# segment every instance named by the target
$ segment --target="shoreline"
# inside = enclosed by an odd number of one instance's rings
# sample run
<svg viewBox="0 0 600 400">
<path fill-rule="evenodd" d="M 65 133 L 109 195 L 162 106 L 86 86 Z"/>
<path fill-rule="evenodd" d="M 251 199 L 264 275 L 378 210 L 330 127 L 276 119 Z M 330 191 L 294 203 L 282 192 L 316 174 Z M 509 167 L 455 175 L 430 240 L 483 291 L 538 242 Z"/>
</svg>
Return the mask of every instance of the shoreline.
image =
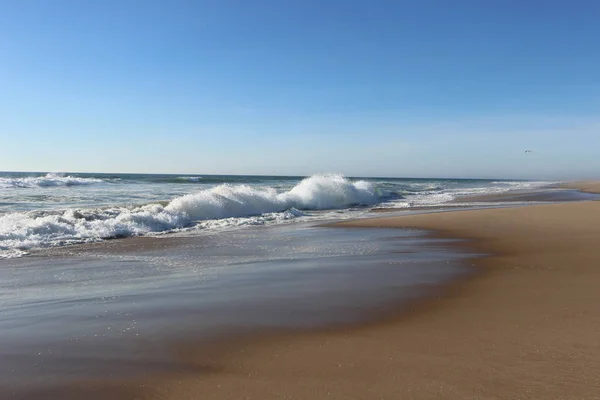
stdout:
<svg viewBox="0 0 600 400">
<path fill-rule="evenodd" d="M 470 260 L 481 273 L 446 284 L 435 293 L 375 321 L 293 332 L 258 333 L 238 339 L 218 341 L 214 346 L 198 346 L 192 341 L 179 342 L 177 353 L 187 372 L 153 377 L 140 381 L 98 383 L 82 382 L 59 396 L 66 399 L 95 398 L 177 399 L 298 398 L 404 398 L 408 399 L 459 398 L 591 398 L 600 388 L 600 352 L 594 334 L 600 326 L 595 307 L 600 296 L 595 294 L 594 283 L 600 275 L 593 267 L 600 264 L 600 256 L 594 246 L 600 238 L 600 202 L 576 202 L 536 206 L 453 211 L 344 221 L 335 226 L 415 228 L 429 230 L 434 237 L 465 240 L 452 245 L 487 255 Z"/>
<path fill-rule="evenodd" d="M 398 305 L 429 295 L 434 288 L 443 285 L 455 275 L 469 273 L 460 262 L 470 255 L 453 255 L 449 241 L 428 240 L 423 232 L 372 229 L 367 230 L 324 228 L 308 225 L 303 228 L 280 226 L 261 230 L 258 236 L 254 230 L 226 235 L 227 247 L 220 246 L 218 236 L 164 241 L 131 240 L 113 241 L 107 246 L 92 244 L 56 258 L 52 274 L 69 276 L 85 267 L 103 270 L 106 265 L 125 266 L 132 272 L 140 267 L 130 260 L 160 262 L 156 258 L 189 260 L 193 257 L 211 257 L 225 251 L 230 258 L 244 248 L 269 246 L 269 255 L 265 261 L 273 258 L 275 264 L 254 265 L 248 272 L 238 271 L 224 272 L 205 284 L 174 282 L 166 292 L 154 291 L 153 299 L 136 296 L 136 286 L 122 288 L 108 280 L 117 297 L 109 301 L 108 312 L 119 311 L 122 316 L 134 307 L 145 311 L 145 316 L 134 312 L 124 320 L 135 320 L 134 333 L 121 332 L 122 319 L 112 313 L 94 323 L 76 316 L 70 324 L 82 330 L 78 342 L 44 345 L 48 340 L 42 331 L 32 346 L 51 349 L 53 355 L 38 357 L 38 349 L 28 354 L 19 349 L 22 343 L 16 341 L 12 358 L 2 367 L 6 384 L 0 386 L 3 393 L 13 388 L 23 397 L 28 391 L 26 385 L 40 389 L 40 393 L 53 389 L 56 397 L 70 396 L 76 385 L 92 380 L 105 389 L 117 386 L 111 377 L 117 378 L 129 387 L 141 377 L 191 371 L 200 375 L 221 369 L 217 355 L 214 361 L 200 361 L 206 368 L 193 368 L 199 361 L 179 357 L 203 351 L 213 354 L 216 348 L 223 348 L 277 332 L 329 330 L 331 326 L 358 327 L 360 322 L 379 320 L 396 311 Z M 28 266 L 27 270 L 36 272 L 36 265 L 45 271 L 45 257 L 19 259 L 15 266 Z M 107 309 L 103 302 L 98 305 L 82 305 L 81 316 L 97 315 Z M 90 347 L 97 341 L 85 332 L 103 334 L 107 326 L 115 333 L 98 342 L 98 348 Z M 161 268 L 140 274 L 156 273 L 153 279 L 169 279 L 169 268 L 160 273 Z M 293 259 L 288 262 L 278 261 L 278 254 L 289 254 L 288 246 L 294 246 Z M 125 395 L 109 393 L 104 398 L 132 398 Z M 69 331 L 57 326 L 55 331 L 70 335 Z M 0 394 L 0 398 L 26 398 Z M 39 399 L 45 396 L 31 394 L 28 398 Z M 33 366 L 40 357 L 44 365 Z M 15 357 L 19 353 L 27 355 L 26 359 Z M 129 345 L 122 346 L 129 338 L 133 339 Z M 93 285 L 85 292 L 94 293 Z M 60 267 L 66 260 L 70 266 Z M 128 296 L 120 300 L 120 292 Z M 402 253 L 401 263 L 395 262 Z M 158 305 L 161 311 L 152 311 Z"/>
<path fill-rule="evenodd" d="M 600 181 L 572 181 L 574 182 L 568 182 L 558 186 L 565 189 L 572 189 L 587 193 L 600 194 Z"/>
<path fill-rule="evenodd" d="M 600 204 L 595 202 L 578 203 L 426 214 L 342 222 L 336 226 L 395 227 L 429 229 L 438 237 L 466 239 L 470 242 L 458 244 L 490 255 L 472 260 L 483 272 L 467 280 L 450 283 L 438 296 L 420 301 L 407 313 L 400 312 L 388 319 L 355 327 L 306 332 L 266 335 L 235 343 L 219 355 L 223 371 L 201 377 L 195 376 L 168 378 L 155 384 L 152 391 L 159 399 L 192 399 L 194 393 L 202 393 L 203 398 L 236 398 L 244 394 L 252 398 L 321 398 L 485 398 L 592 398 L 600 386 L 600 351 L 595 334 L 600 325 L 595 304 L 599 297 L 594 286 L 595 279 L 600 277 L 600 253 L 593 247 L 600 236 Z"/>
</svg>

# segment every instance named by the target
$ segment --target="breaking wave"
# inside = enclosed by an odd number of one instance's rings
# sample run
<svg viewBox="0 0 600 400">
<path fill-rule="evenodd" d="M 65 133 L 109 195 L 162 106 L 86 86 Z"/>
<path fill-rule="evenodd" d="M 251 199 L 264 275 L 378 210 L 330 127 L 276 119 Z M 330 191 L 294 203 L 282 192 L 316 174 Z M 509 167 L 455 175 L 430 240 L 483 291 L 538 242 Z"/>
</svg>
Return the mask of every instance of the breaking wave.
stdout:
<svg viewBox="0 0 600 400">
<path fill-rule="evenodd" d="M 49 173 L 43 176 L 34 177 L 30 176 L 26 177 L 0 177 L 0 188 L 23 188 L 46 187 L 66 186 L 83 185 L 89 185 L 103 182 L 103 179 L 91 178 L 86 178 L 70 176 L 66 176 L 54 173 Z"/>
<path fill-rule="evenodd" d="M 175 182 L 181 182 L 179 181 L 186 182 L 201 182 L 203 178 L 204 177 L 198 176 L 182 176 L 174 179 Z"/>
<path fill-rule="evenodd" d="M 224 184 L 176 198 L 165 204 L 159 203 L 133 207 L 53 211 L 37 211 L 6 214 L 0 217 L 0 257 L 9 257 L 31 248 L 55 246 L 119 237 L 136 236 L 159 232 L 164 232 L 196 226 L 209 227 L 227 225 L 261 224 L 275 221 L 292 219 L 303 215 L 303 210 L 325 210 L 377 204 L 386 195 L 379 192 L 373 183 L 365 181 L 351 181 L 340 175 L 316 175 L 303 180 L 289 191 L 279 192 L 274 188 Z M 54 178 L 46 176 L 46 183 Z M 73 182 L 80 182 L 79 177 Z"/>
</svg>

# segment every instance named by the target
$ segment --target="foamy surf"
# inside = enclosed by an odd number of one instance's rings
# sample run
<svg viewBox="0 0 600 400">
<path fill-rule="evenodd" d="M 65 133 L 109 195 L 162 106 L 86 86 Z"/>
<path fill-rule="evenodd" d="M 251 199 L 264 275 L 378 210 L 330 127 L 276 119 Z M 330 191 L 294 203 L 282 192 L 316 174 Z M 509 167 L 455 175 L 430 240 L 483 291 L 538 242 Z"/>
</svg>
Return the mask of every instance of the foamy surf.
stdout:
<svg viewBox="0 0 600 400">
<path fill-rule="evenodd" d="M 406 210 L 416 207 L 439 207 L 461 196 L 499 193 L 508 191 L 531 190 L 548 184 L 548 182 L 393 178 L 350 179 L 338 174 L 319 174 L 307 178 L 256 176 L 101 174 L 51 174 L 0 173 L 0 258 L 18 257 L 33 249 L 66 245 L 112 238 L 159 234 L 182 231 L 223 229 L 257 225 L 289 223 L 294 221 L 321 220 L 360 217 L 372 207 L 386 207 Z"/>
<path fill-rule="evenodd" d="M 263 188 L 246 185 L 235 185 L 223 184 L 175 198 L 165 205 L 158 203 L 140 206 L 88 209 L 20 212 L 6 214 L 0 217 L 0 257 L 13 257 L 33 248 L 56 246 L 120 237 L 137 236 L 196 227 L 209 228 L 228 226 L 256 225 L 290 220 L 304 215 L 303 210 L 326 210 L 373 205 L 382 200 L 374 184 L 361 180 L 353 182 L 340 175 L 316 175 L 305 179 L 288 191 L 280 192 L 270 187 Z"/>
<path fill-rule="evenodd" d="M 46 187 L 66 186 L 85 185 L 89 185 L 103 182 L 103 179 L 93 178 L 85 178 L 59 174 L 55 173 L 49 173 L 43 176 L 25 177 L 12 178 L 10 177 L 0 177 L 0 188 L 23 188 Z"/>
<path fill-rule="evenodd" d="M 181 176 L 176 178 L 175 177 L 175 181 L 191 182 L 196 183 L 194 182 L 199 182 L 204 178 L 200 176 Z"/>
<path fill-rule="evenodd" d="M 315 175 L 302 181 L 287 192 L 279 193 L 273 188 L 258 188 L 247 185 L 230 185 L 226 184 L 177 198 L 170 202 L 165 209 L 172 212 L 183 212 L 193 220 L 200 220 L 250 216 L 283 211 L 293 208 L 301 210 L 319 210 L 371 205 L 381 200 L 373 184 L 365 181 L 352 182 L 340 175 Z"/>
</svg>

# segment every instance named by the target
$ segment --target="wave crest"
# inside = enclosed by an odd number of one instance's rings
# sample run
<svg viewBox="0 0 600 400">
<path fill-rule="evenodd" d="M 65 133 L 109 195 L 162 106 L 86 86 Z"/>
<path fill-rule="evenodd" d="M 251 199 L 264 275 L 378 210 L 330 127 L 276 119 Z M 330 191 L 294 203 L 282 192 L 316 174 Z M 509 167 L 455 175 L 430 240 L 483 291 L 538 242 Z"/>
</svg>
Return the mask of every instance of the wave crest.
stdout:
<svg viewBox="0 0 600 400">
<path fill-rule="evenodd" d="M 87 185 L 104 182 L 102 179 L 77 177 L 53 173 L 49 173 L 43 176 L 33 177 L 3 178 L 0 178 L 0 188 L 23 188 L 46 187 L 66 186 L 83 185 Z"/>
<path fill-rule="evenodd" d="M 370 183 L 365 181 L 352 182 L 340 175 L 315 175 L 303 180 L 288 192 L 279 193 L 271 187 L 259 188 L 246 185 L 233 186 L 226 184 L 221 185 L 177 198 L 169 203 L 165 210 L 184 213 L 194 220 L 216 219 L 232 217 L 241 217 L 273 212 L 281 212 L 293 208 L 301 210 L 319 210 L 370 205 L 377 203 L 379 199 L 374 186 Z"/>
<path fill-rule="evenodd" d="M 292 219 L 303 215 L 302 210 L 322 210 L 371 205 L 381 201 L 374 184 L 364 181 L 353 182 L 340 175 L 316 175 L 303 180 L 289 191 L 279 193 L 273 187 L 254 187 L 247 185 L 234 185 L 224 184 L 173 199 L 167 204 L 151 204 L 137 207 L 76 210 L 16 213 L 0 216 L 0 253 L 37 247 L 45 247 L 111 238 L 142 235 L 157 232 L 162 232 L 191 227 L 197 224 L 202 227 L 253 225 Z M 205 221 L 221 221 L 211 223 Z"/>
</svg>

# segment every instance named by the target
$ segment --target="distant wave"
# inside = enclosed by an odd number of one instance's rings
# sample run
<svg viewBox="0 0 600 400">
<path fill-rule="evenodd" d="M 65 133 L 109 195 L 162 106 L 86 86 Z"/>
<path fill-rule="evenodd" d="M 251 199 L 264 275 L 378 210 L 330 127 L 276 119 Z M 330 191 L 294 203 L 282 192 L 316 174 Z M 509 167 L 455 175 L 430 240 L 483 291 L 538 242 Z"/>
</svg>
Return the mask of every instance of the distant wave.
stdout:
<svg viewBox="0 0 600 400">
<path fill-rule="evenodd" d="M 200 176 L 182 176 L 180 177 L 175 178 L 175 181 L 194 182 L 199 182 L 204 178 Z"/>
<path fill-rule="evenodd" d="M 22 251 L 32 248 L 53 246 L 120 237 L 135 236 L 190 227 L 201 221 L 229 219 L 228 224 L 232 225 L 265 223 L 271 221 L 292 219 L 303 215 L 302 210 L 324 210 L 373 205 L 389 194 L 379 192 L 373 183 L 365 181 L 351 181 L 340 175 L 315 175 L 301 181 L 289 191 L 278 193 L 275 188 L 268 187 L 260 188 L 247 185 L 234 185 L 224 184 L 173 199 L 165 205 L 160 203 L 128 208 L 124 207 L 100 209 L 25 212 L 6 214 L 0 217 L 0 254 L 7 258 L 17 250 Z M 76 179 L 81 182 L 78 177 L 43 177 L 45 183 L 53 179 Z"/>
<path fill-rule="evenodd" d="M 31 177 L 0 177 L 0 188 L 23 188 L 46 187 L 66 186 L 83 185 L 87 185 L 104 182 L 102 179 L 92 178 L 86 178 L 70 176 L 64 176 L 60 174 L 53 173 L 49 173 L 43 176 Z"/>
<path fill-rule="evenodd" d="M 155 175 L 151 175 L 149 176 L 137 176 L 132 179 L 132 181 L 140 183 L 146 183 L 144 182 L 170 184 L 168 183 L 183 184 L 187 183 L 192 184 L 196 183 L 207 184 L 217 184 L 230 183 L 228 184 L 244 183 L 248 183 L 248 178 L 243 176 L 201 176 L 191 175 L 187 176 Z"/>
<path fill-rule="evenodd" d="M 532 189 L 546 187 L 559 182 L 549 181 L 493 181 L 489 184 L 498 185 L 504 187 L 508 190 L 521 190 Z"/>
</svg>

